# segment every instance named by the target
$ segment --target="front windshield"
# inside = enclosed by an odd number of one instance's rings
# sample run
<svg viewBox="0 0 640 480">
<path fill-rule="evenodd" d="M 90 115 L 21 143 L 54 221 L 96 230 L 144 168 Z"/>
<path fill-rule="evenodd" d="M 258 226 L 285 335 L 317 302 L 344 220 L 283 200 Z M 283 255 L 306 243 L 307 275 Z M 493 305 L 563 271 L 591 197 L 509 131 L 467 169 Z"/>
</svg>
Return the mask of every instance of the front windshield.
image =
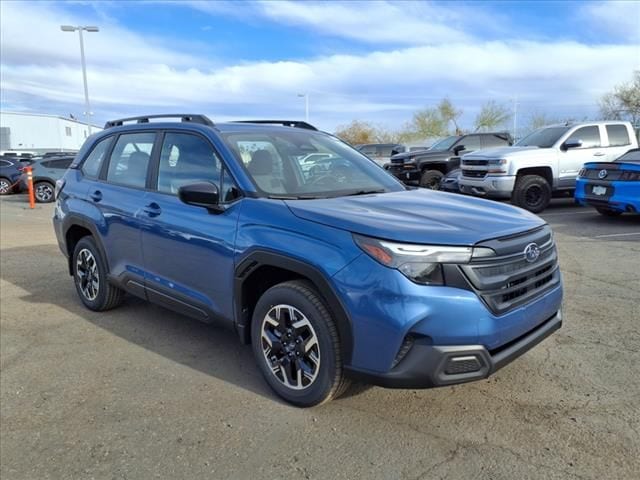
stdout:
<svg viewBox="0 0 640 480">
<path fill-rule="evenodd" d="M 404 186 L 372 161 L 357 151 L 331 135 L 299 129 L 259 130 L 224 134 L 225 140 L 237 157 L 245 166 L 261 194 L 273 198 L 321 198 L 370 193 L 379 193 L 405 190 Z"/>
<path fill-rule="evenodd" d="M 440 151 L 449 150 L 453 145 L 460 137 L 458 136 L 451 136 L 446 138 L 445 138 L 437 142 L 430 147 L 429 150 L 435 150 Z"/>
<path fill-rule="evenodd" d="M 516 143 L 514 146 L 533 146 L 541 148 L 550 148 L 568 131 L 570 127 L 547 127 L 535 131 L 525 137 Z"/>
</svg>

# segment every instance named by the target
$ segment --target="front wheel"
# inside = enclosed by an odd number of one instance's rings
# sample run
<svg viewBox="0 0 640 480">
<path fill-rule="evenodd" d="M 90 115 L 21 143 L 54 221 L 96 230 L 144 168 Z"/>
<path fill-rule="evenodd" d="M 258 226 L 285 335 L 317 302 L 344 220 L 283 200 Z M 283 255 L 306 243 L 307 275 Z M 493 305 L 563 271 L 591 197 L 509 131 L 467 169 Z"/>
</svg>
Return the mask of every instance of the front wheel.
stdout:
<svg viewBox="0 0 640 480">
<path fill-rule="evenodd" d="M 422 175 L 420 181 L 420 187 L 426 188 L 434 190 L 440 190 L 440 182 L 444 176 L 441 171 L 435 170 L 426 170 Z"/>
<path fill-rule="evenodd" d="M 12 192 L 11 183 L 8 179 L 4 178 L 0 178 L 0 195 L 7 195 L 11 193 Z"/>
<path fill-rule="evenodd" d="M 304 281 L 291 281 L 279 284 L 266 291 L 259 300 L 254 310 L 251 327 L 252 347 L 255 359 L 266 381 L 279 396 L 291 404 L 302 407 L 311 407 L 328 401 L 344 392 L 349 382 L 344 378 L 338 331 L 328 310 L 320 296 L 312 285 Z"/>
<path fill-rule="evenodd" d="M 545 178 L 538 175 L 525 175 L 518 178 L 511 199 L 512 203 L 533 213 L 538 213 L 542 211 L 549 205 L 551 198 L 551 187 Z"/>
<path fill-rule="evenodd" d="M 601 214 L 601 215 L 608 216 L 612 217 L 621 215 L 623 213 L 622 211 L 614 210 L 608 208 L 602 207 L 596 207 L 597 212 Z"/>
<path fill-rule="evenodd" d="M 45 181 L 41 181 L 36 183 L 34 187 L 34 193 L 36 201 L 40 203 L 51 203 L 54 199 L 54 195 L 55 189 L 54 185 L 49 182 Z"/>
</svg>

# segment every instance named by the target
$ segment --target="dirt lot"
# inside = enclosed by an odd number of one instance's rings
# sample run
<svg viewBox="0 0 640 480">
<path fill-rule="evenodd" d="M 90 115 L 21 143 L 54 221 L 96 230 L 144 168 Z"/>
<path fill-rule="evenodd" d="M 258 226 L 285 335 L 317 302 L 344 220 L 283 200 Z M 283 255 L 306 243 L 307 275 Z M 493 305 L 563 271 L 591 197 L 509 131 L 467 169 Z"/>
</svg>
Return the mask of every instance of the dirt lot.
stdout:
<svg viewBox="0 0 640 480">
<path fill-rule="evenodd" d="M 420 391 L 396 391 L 377 388 L 355 389 L 346 397 L 316 409 L 300 410 L 285 405 L 272 395 L 254 367 L 250 349 L 239 344 L 232 333 L 185 318 L 129 297 L 121 308 L 105 314 L 92 313 L 81 306 L 54 238 L 50 221 L 52 206 L 40 206 L 29 212 L 23 195 L 0 200 L 1 292 L 0 368 L 1 372 L 0 476 L 4 479 L 283 478 L 480 478 L 637 479 L 640 471 L 640 221 L 638 217 L 603 218 L 591 210 L 574 207 L 570 200 L 558 200 L 544 215 L 556 232 L 566 287 L 564 328 L 489 380 L 462 386 Z"/>
</svg>

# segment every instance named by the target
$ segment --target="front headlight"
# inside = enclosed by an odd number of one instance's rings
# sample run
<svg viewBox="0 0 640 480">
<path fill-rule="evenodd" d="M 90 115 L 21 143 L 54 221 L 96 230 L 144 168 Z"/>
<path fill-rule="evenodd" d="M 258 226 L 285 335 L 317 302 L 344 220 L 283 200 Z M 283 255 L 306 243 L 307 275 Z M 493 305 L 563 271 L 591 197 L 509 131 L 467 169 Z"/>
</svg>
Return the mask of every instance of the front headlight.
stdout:
<svg viewBox="0 0 640 480">
<path fill-rule="evenodd" d="M 507 174 L 507 163 L 508 163 L 506 159 L 492 159 L 488 161 L 488 174 Z"/>
<path fill-rule="evenodd" d="M 491 248 L 479 247 L 465 247 L 398 243 L 353 234 L 354 241 L 361 249 L 374 259 L 383 265 L 398 270 L 414 282 L 426 285 L 444 285 L 444 279 L 442 269 L 442 264 L 463 264 L 468 263 L 474 258 L 484 258 L 494 256 L 495 252 Z"/>
</svg>

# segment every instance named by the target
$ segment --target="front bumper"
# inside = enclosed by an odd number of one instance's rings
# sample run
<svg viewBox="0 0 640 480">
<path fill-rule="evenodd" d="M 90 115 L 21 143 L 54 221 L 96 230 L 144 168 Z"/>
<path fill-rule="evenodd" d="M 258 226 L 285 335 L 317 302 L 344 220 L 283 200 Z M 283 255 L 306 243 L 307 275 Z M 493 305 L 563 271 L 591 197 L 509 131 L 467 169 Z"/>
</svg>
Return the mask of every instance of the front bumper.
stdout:
<svg viewBox="0 0 640 480">
<path fill-rule="evenodd" d="M 390 173 L 404 183 L 410 185 L 418 185 L 421 177 L 421 171 L 413 165 L 407 169 L 405 166 L 398 166 L 391 164 L 387 170 Z"/>
<path fill-rule="evenodd" d="M 481 345 L 434 346 L 417 340 L 403 359 L 390 371 L 383 373 L 351 368 L 346 369 L 351 376 L 373 384 L 388 388 L 429 388 L 464 383 L 486 378 L 511 362 L 541 342 L 562 326 L 562 311 L 558 310 L 554 315 L 526 334 L 493 351 L 489 351 Z"/>
<path fill-rule="evenodd" d="M 515 184 L 516 176 L 494 176 L 488 175 L 483 178 L 477 179 L 461 176 L 459 180 L 459 187 L 462 192 L 468 194 L 492 198 L 510 198 Z"/>
</svg>

